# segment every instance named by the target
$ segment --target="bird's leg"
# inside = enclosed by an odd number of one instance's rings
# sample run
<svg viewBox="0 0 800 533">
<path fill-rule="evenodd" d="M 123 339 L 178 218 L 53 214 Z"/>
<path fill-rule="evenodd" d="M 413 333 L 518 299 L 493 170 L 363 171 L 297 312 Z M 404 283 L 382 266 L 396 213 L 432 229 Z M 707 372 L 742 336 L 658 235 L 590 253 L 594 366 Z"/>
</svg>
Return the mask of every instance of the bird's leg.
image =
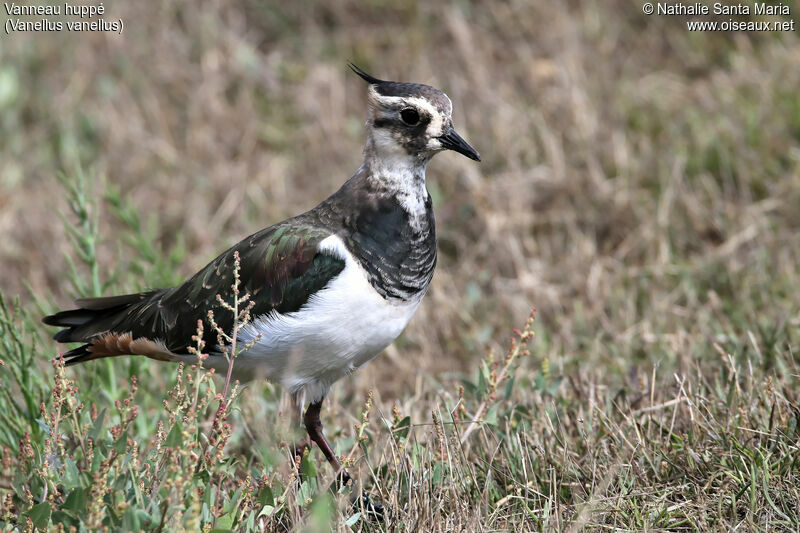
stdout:
<svg viewBox="0 0 800 533">
<path fill-rule="evenodd" d="M 330 444 L 323 434 L 323 427 L 320 419 L 320 415 L 322 400 L 310 404 L 305 413 L 304 418 L 304 423 L 309 436 L 312 441 L 317 444 L 329 463 L 331 464 L 337 474 L 337 482 L 342 485 L 347 485 L 352 479 L 350 475 L 343 469 Z"/>
<path fill-rule="evenodd" d="M 320 419 L 320 415 L 322 400 L 318 402 L 310 404 L 305 413 L 304 418 L 304 423 L 311 440 L 317 444 L 322 451 L 328 461 L 333 467 L 337 474 L 336 487 L 346 486 L 352 481 L 352 477 L 343 469 L 330 444 L 325 437 L 323 433 L 323 428 Z M 385 512 L 383 505 L 379 503 L 373 502 L 367 493 L 363 492 L 360 497 L 356 498 L 353 504 L 353 510 L 358 511 L 365 512 L 366 516 L 371 519 L 383 520 Z"/>
</svg>

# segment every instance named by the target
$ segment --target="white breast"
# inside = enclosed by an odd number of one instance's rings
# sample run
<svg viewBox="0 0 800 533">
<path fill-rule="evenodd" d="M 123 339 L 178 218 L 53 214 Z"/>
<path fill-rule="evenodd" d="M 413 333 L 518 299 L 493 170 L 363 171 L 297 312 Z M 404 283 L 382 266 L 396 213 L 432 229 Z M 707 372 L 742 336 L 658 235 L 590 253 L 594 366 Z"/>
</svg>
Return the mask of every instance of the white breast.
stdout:
<svg viewBox="0 0 800 533">
<path fill-rule="evenodd" d="M 394 340 L 403 330 L 416 310 L 424 293 L 412 301 L 394 303 L 386 300 L 374 290 L 367 279 L 366 274 L 338 236 L 330 236 L 320 243 L 319 250 L 345 260 L 345 269 L 324 288 L 311 296 L 306 304 L 296 312 L 281 314 L 275 312 L 259 317 L 242 329 L 239 336 L 239 343 L 247 343 L 261 335 L 254 347 L 237 358 L 234 364 L 234 374 L 240 379 L 250 379 L 263 376 L 286 387 L 294 396 L 298 404 L 322 399 L 334 382 L 372 359 Z"/>
</svg>

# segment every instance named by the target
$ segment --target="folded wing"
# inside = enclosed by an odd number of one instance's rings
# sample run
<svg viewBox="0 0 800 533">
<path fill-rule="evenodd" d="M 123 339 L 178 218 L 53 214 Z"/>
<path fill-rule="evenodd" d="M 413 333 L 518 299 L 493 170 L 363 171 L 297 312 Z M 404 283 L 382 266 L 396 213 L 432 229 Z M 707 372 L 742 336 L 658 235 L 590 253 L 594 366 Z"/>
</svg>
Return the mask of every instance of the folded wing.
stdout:
<svg viewBox="0 0 800 533">
<path fill-rule="evenodd" d="M 255 304 L 251 312 L 254 317 L 271 312 L 286 313 L 299 310 L 312 294 L 325 287 L 344 267 L 344 260 L 318 251 L 318 244 L 331 234 L 312 225 L 299 225 L 287 222 L 254 234 L 225 252 L 181 285 L 168 289 L 153 290 L 129 295 L 81 299 L 76 302 L 78 308 L 57 313 L 44 318 L 43 323 L 64 328 L 54 335 L 54 339 L 63 343 L 80 342 L 85 344 L 64 354 L 67 365 L 98 358 L 122 355 L 144 355 L 155 359 L 170 360 L 173 354 L 187 354 L 187 347 L 195 344 L 191 337 L 196 334 L 198 320 L 204 320 L 204 337 L 207 351 L 218 345 L 218 334 L 211 328 L 207 318 L 209 310 L 213 312 L 215 321 L 228 334 L 233 328 L 233 314 L 218 303 L 217 294 L 228 303 L 233 303 L 235 251 L 240 253 L 240 292 L 247 293 Z"/>
</svg>

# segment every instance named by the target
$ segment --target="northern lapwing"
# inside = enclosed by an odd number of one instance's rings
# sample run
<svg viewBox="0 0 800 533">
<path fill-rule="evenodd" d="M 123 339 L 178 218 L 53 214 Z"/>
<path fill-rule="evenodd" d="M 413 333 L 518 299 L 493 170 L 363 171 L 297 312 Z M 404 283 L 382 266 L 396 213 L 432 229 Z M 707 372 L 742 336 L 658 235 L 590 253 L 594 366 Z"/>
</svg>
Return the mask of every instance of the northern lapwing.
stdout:
<svg viewBox="0 0 800 533">
<path fill-rule="evenodd" d="M 53 336 L 59 343 L 83 343 L 62 355 L 67 365 L 108 357 L 139 355 L 162 361 L 195 363 L 198 357 L 189 353 L 199 320 L 206 320 L 211 309 L 220 328 L 229 333 L 233 328 L 233 314 L 223 311 L 216 296 L 231 302 L 235 251 L 239 255 L 241 284 L 254 303 L 250 322 L 237 333 L 240 345 L 253 344 L 233 361 L 233 377 L 244 380 L 262 377 L 284 386 L 300 410 L 308 403 L 303 420 L 310 439 L 315 442 L 345 483 L 350 480 L 323 434 L 319 416 L 323 400 L 334 382 L 366 364 L 399 336 L 419 306 L 433 276 L 437 255 L 434 215 L 425 177 L 426 166 L 435 154 L 451 149 L 479 162 L 479 154 L 452 128 L 452 103 L 443 91 L 427 85 L 379 80 L 350 63 L 350 68 L 368 83 L 367 135 L 363 163 L 338 191 L 311 210 L 257 232 L 230 248 L 185 282 L 173 288 L 152 290 L 135 294 L 76 300 L 77 309 L 62 311 L 44 318 L 43 323 L 64 328 Z M 213 327 L 203 328 L 208 355 L 203 365 L 227 372 L 228 363 Z"/>
</svg>

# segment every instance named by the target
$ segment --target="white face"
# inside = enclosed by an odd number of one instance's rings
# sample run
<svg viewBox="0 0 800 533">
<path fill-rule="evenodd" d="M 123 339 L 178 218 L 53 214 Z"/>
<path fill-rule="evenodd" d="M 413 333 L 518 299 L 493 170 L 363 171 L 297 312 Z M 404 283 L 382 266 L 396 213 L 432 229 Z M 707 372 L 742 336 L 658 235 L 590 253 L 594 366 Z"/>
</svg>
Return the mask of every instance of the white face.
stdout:
<svg viewBox="0 0 800 533">
<path fill-rule="evenodd" d="M 439 138 L 452 128 L 452 104 L 448 97 L 441 92 L 440 108 L 421 96 L 384 96 L 378 93 L 374 87 L 370 85 L 368 95 L 370 106 L 370 121 L 372 125 L 372 137 L 376 150 L 383 154 L 401 155 L 406 154 L 413 157 L 429 157 L 436 153 L 445 149 Z"/>
</svg>

